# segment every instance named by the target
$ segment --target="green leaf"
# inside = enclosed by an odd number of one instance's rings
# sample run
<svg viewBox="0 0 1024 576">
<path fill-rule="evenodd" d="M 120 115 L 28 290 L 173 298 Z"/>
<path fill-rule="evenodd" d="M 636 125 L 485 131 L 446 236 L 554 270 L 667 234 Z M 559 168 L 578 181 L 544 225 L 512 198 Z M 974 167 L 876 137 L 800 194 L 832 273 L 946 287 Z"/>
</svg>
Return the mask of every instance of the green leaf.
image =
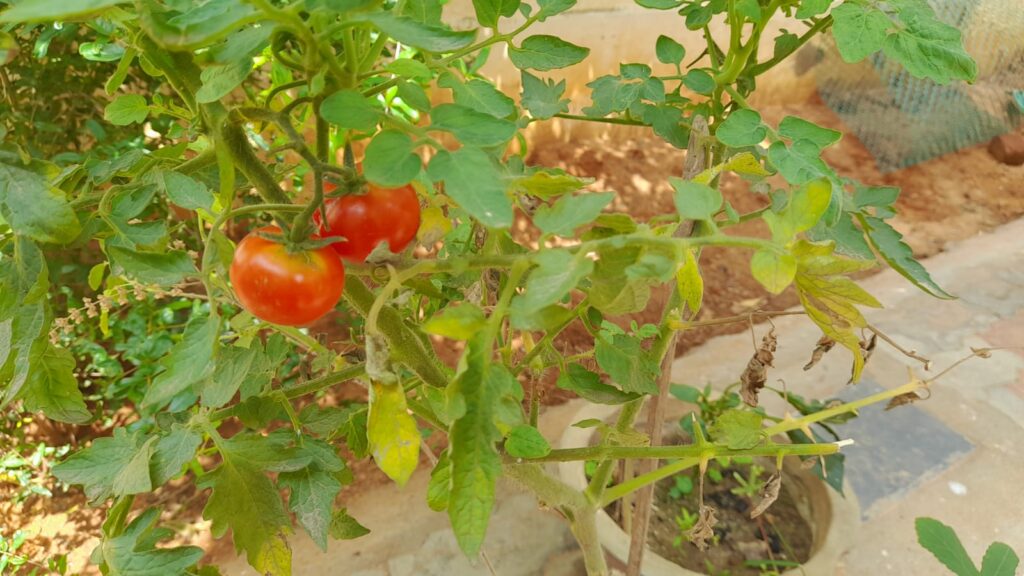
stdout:
<svg viewBox="0 0 1024 576">
<path fill-rule="evenodd" d="M 704 290 L 704 282 L 693 250 L 687 249 L 685 253 L 685 259 L 683 265 L 676 271 L 676 286 L 683 303 L 687 305 L 690 311 L 689 318 L 695 318 L 700 311 Z"/>
<path fill-rule="evenodd" d="M 589 293 L 589 298 L 594 307 L 605 315 L 614 316 L 639 311 L 645 307 L 650 297 L 650 286 L 657 281 L 635 276 L 631 278 L 627 271 L 645 255 L 645 251 L 638 248 L 602 249 L 591 280 L 592 284 Z"/>
<path fill-rule="evenodd" d="M 219 331 L 219 322 L 217 317 L 194 318 L 186 327 L 181 339 L 159 363 L 166 369 L 157 375 L 148 389 L 142 401 L 142 406 L 150 408 L 160 408 L 181 392 L 200 383 L 214 372 L 214 353 Z"/>
<path fill-rule="evenodd" d="M 224 42 L 211 48 L 210 53 L 214 60 L 219 63 L 229 64 L 248 59 L 248 67 L 252 67 L 251 59 L 262 51 L 268 44 L 274 30 L 274 26 L 251 26 L 239 30 L 230 34 Z"/>
<path fill-rule="evenodd" d="M 1014 576 L 1020 561 L 1015 552 L 1006 544 L 999 542 L 994 542 L 987 549 L 982 561 L 981 576 Z"/>
<path fill-rule="evenodd" d="M 636 0 L 637 4 L 643 7 L 652 9 L 663 10 L 667 10 L 676 8 L 682 4 L 684 0 Z"/>
<path fill-rule="evenodd" d="M 102 42 L 85 42 L 78 45 L 79 54 L 87 60 L 101 62 L 111 62 L 121 59 L 125 52 L 125 48 L 119 45 Z"/>
<path fill-rule="evenodd" d="M 127 0 L 76 0 L 72 2 L 61 0 L 21 0 L 0 14 L 0 22 L 45 22 L 66 21 L 78 19 L 107 10 L 119 4 L 127 3 Z"/>
<path fill-rule="evenodd" d="M 753 110 L 747 109 L 739 109 L 730 114 L 715 133 L 715 137 L 723 144 L 727 146 L 737 148 L 756 145 L 765 139 L 767 132 L 767 127 L 763 124 L 760 114 Z"/>
<path fill-rule="evenodd" d="M 386 70 L 399 76 L 419 81 L 427 81 L 433 78 L 433 74 L 428 66 L 420 61 L 409 58 L 400 58 L 391 62 L 385 66 Z"/>
<path fill-rule="evenodd" d="M 660 35 L 656 41 L 656 55 L 659 61 L 666 64 L 679 64 L 685 57 L 686 52 L 685 47 L 675 40 L 665 35 Z"/>
<path fill-rule="evenodd" d="M 398 384 L 385 384 L 373 381 L 371 389 L 367 436 L 374 460 L 379 468 L 400 486 L 404 486 L 418 465 L 421 438 L 414 418 L 409 414 L 404 389 Z"/>
<path fill-rule="evenodd" d="M 780 141 L 773 143 L 769 149 L 769 160 L 789 183 L 796 185 L 801 185 L 817 178 L 827 178 L 834 181 L 838 179 L 835 174 L 820 158 L 821 150 L 815 143 L 808 140 L 801 139 L 796 141 L 788 148 Z"/>
<path fill-rule="evenodd" d="M 250 441 L 241 446 L 232 438 L 217 443 L 223 460 L 217 468 L 203 476 L 199 482 L 200 487 L 212 489 L 202 516 L 211 522 L 211 532 L 215 538 L 220 538 L 231 528 L 236 552 L 245 551 L 248 563 L 260 573 L 287 576 L 291 575 L 291 555 L 286 536 L 291 533 L 291 520 L 284 508 L 279 491 L 251 458 L 255 455 L 261 456 L 260 460 L 269 461 L 277 458 L 273 452 L 280 445 L 269 441 L 263 446 L 261 455 L 255 452 Z"/>
<path fill-rule="evenodd" d="M 341 483 L 331 474 L 314 465 L 297 471 L 281 473 L 278 480 L 279 487 L 290 490 L 289 507 L 310 537 L 322 550 L 326 552 L 328 535 L 332 524 L 332 509 L 335 498 L 342 488 Z"/>
<path fill-rule="evenodd" d="M 123 126 L 135 123 L 141 123 L 145 121 L 149 114 L 149 109 L 145 97 L 137 94 L 128 94 L 119 96 L 104 108 L 104 119 L 113 124 L 119 126 Z"/>
<path fill-rule="evenodd" d="M 554 36 L 544 35 L 535 35 L 524 39 L 518 48 L 513 46 L 509 46 L 509 57 L 515 67 L 522 69 L 530 69 L 545 71 L 567 67 L 580 62 L 590 53 L 589 48 L 577 46 Z"/>
<path fill-rule="evenodd" d="M 518 178 L 512 182 L 513 190 L 545 200 L 582 189 L 592 181 L 591 179 L 582 179 L 558 169 L 534 169 L 529 175 Z"/>
<path fill-rule="evenodd" d="M 840 140 L 842 133 L 838 131 L 824 128 L 806 120 L 793 116 L 786 116 L 779 125 L 779 135 L 794 141 L 804 139 L 812 142 L 819 148 L 824 148 L 836 143 Z"/>
<path fill-rule="evenodd" d="M 754 277 L 770 292 L 774 294 L 780 293 L 793 282 L 797 269 L 797 262 L 791 254 L 779 254 L 772 251 L 762 249 L 754 253 L 751 260 L 751 270 Z"/>
<path fill-rule="evenodd" d="M 160 188 L 171 202 L 185 209 L 194 210 L 202 209 L 208 211 L 212 210 L 213 200 L 213 194 L 206 185 L 188 176 L 172 170 L 155 171 L 154 179 Z"/>
<path fill-rule="evenodd" d="M 704 95 L 709 95 L 713 93 L 717 85 L 712 75 L 706 71 L 701 69 L 690 69 L 684 77 L 682 81 L 685 86 L 696 93 Z"/>
<path fill-rule="evenodd" d="M 729 409 L 720 415 L 710 427 L 709 432 L 716 443 L 725 445 L 731 450 L 745 450 L 750 449 L 758 445 L 764 437 L 762 430 L 762 424 L 763 416 L 757 412 L 746 410 Z"/>
<path fill-rule="evenodd" d="M 937 520 L 925 517 L 920 517 L 915 520 L 915 527 L 919 544 L 933 554 L 941 563 L 958 576 L 976 576 L 980 574 L 953 529 Z"/>
<path fill-rule="evenodd" d="M 930 8 L 926 10 L 901 11 L 900 15 L 903 25 L 886 37 L 883 48 L 886 55 L 901 63 L 914 76 L 931 79 L 939 84 L 946 84 L 954 80 L 975 81 L 977 74 L 977 64 L 964 50 L 960 30 L 936 19 Z"/>
<path fill-rule="evenodd" d="M 513 316 L 528 315 L 546 306 L 557 303 L 593 271 L 594 263 L 583 254 L 574 255 L 563 249 L 551 249 L 538 252 L 533 259 L 537 266 L 530 274 L 525 286 L 525 293 L 517 296 L 512 300 L 511 312 Z"/>
<path fill-rule="evenodd" d="M 566 84 L 565 80 L 556 83 L 552 80 L 543 80 L 523 70 L 521 74 L 523 90 L 521 100 L 522 106 L 527 109 L 534 118 L 547 119 L 557 114 L 568 112 L 570 99 L 561 97 L 565 94 Z"/>
<path fill-rule="evenodd" d="M 892 25 L 890 19 L 878 9 L 850 1 L 847 1 L 831 10 L 831 15 L 833 19 L 832 31 L 841 57 L 848 63 L 855 63 L 882 49 L 887 34 Z"/>
<path fill-rule="evenodd" d="M 69 350 L 48 345 L 40 357 L 32 362 L 32 369 L 21 392 L 25 410 L 32 412 L 41 411 L 50 419 L 73 424 L 83 424 L 93 418 L 85 403 L 74 372 L 77 363 Z"/>
<path fill-rule="evenodd" d="M 538 0 L 538 5 L 540 8 L 538 15 L 538 20 L 542 22 L 550 17 L 566 11 L 570 9 L 576 5 L 577 0 Z"/>
<path fill-rule="evenodd" d="M 643 105 L 643 120 L 652 127 L 655 133 L 667 142 L 679 149 L 687 149 L 690 133 L 689 128 L 683 125 L 683 115 L 680 109 L 671 105 Z"/>
<path fill-rule="evenodd" d="M 435 180 L 443 180 L 445 184 L 445 193 L 453 199 L 472 216 L 486 226 L 497 228 L 506 228 L 510 226 L 513 219 L 512 205 L 498 171 L 490 157 L 480 149 L 469 147 L 464 147 L 454 152 L 441 151 L 430 161 L 429 174 Z"/>
<path fill-rule="evenodd" d="M 348 514 L 345 508 L 334 511 L 329 528 L 329 533 L 332 538 L 343 540 L 355 539 L 361 537 L 370 533 L 370 530 L 363 526 L 353 517 Z"/>
<path fill-rule="evenodd" d="M 650 352 L 642 348 L 640 340 L 631 336 L 617 334 L 608 339 L 604 337 L 598 338 L 595 344 L 595 357 L 600 368 L 610 376 L 613 382 L 617 384 L 627 393 L 648 394 L 657 394 L 658 390 L 656 379 L 658 372 L 658 365 L 656 360 L 652 358 Z"/>
<path fill-rule="evenodd" d="M 556 384 L 559 388 L 573 392 L 589 402 L 614 405 L 621 404 L 637 399 L 639 394 L 625 392 L 613 386 L 603 383 L 599 375 L 590 371 L 578 364 L 570 364 L 565 371 L 560 374 Z"/>
<path fill-rule="evenodd" d="M 674 199 L 677 211 L 682 219 L 699 220 L 710 220 L 721 209 L 723 198 L 720 191 L 709 186 L 692 181 L 683 180 L 675 177 L 670 177 L 669 181 L 675 190 Z"/>
<path fill-rule="evenodd" d="M 419 174 L 422 164 L 421 158 L 414 153 L 415 145 L 409 136 L 402 132 L 390 129 L 379 132 L 366 148 L 363 164 L 365 178 L 382 187 L 394 188 L 402 186 L 410 182 Z"/>
<path fill-rule="evenodd" d="M 529 425 L 523 424 L 512 429 L 505 442 L 505 449 L 509 455 L 518 458 L 540 458 L 547 455 L 551 450 L 551 446 L 537 428 Z"/>
<path fill-rule="evenodd" d="M 140 4 L 139 19 L 142 26 L 149 36 L 159 44 L 172 50 L 192 50 L 213 45 L 225 37 L 249 24 L 257 22 L 265 16 L 262 11 L 240 0 L 212 0 L 202 3 L 185 2 L 178 5 L 185 11 L 168 11 L 149 0 L 143 0 Z"/>
<path fill-rule="evenodd" d="M 99 503 L 111 497 L 148 492 L 153 488 L 149 471 L 149 461 L 153 453 L 153 441 L 142 442 L 142 436 L 137 433 L 131 434 L 124 428 L 115 428 L 112 437 L 97 438 L 88 448 L 74 453 L 68 458 L 53 468 L 53 475 L 63 483 L 83 485 L 86 496 L 94 503 Z"/>
<path fill-rule="evenodd" d="M 424 332 L 458 340 L 469 340 L 486 325 L 486 317 L 479 307 L 468 303 L 464 303 L 460 305 L 446 307 L 425 322 L 421 327 Z"/>
<path fill-rule="evenodd" d="M 103 540 L 99 548 L 99 552 L 108 574 L 116 576 L 182 576 L 193 573 L 189 569 L 201 559 L 204 553 L 203 549 L 193 546 L 162 548 L 155 547 L 156 542 L 166 537 L 167 531 L 155 527 L 161 512 L 156 508 L 149 508 L 137 516 L 124 530 L 120 535 Z"/>
<path fill-rule="evenodd" d="M 475 37 L 475 31 L 454 31 L 440 25 L 422 23 L 404 16 L 396 16 L 386 13 L 377 13 L 362 17 L 372 23 L 387 35 L 401 43 L 413 46 L 431 52 L 450 52 L 465 47 L 471 43 Z"/>
<path fill-rule="evenodd" d="M 253 64 L 251 58 L 246 57 L 238 61 L 227 64 L 212 66 L 203 69 L 200 78 L 203 85 L 195 92 L 196 101 L 200 103 L 208 103 L 217 101 L 229 94 L 244 81 L 252 70 Z"/>
<path fill-rule="evenodd" d="M 427 501 L 428 505 L 432 510 L 440 512 L 448 508 L 450 498 L 451 480 L 451 464 L 448 451 L 446 449 L 441 455 L 432 471 L 427 491 Z"/>
<path fill-rule="evenodd" d="M 736 5 L 736 9 L 737 13 L 743 16 L 752 22 L 759 23 L 761 22 L 762 18 L 761 8 L 757 0 L 737 0 Z M 826 7 L 831 0 L 805 0 L 805 2 L 826 2 Z"/>
<path fill-rule="evenodd" d="M 516 125 L 508 120 L 500 119 L 483 112 L 455 104 L 443 104 L 433 109 L 431 113 L 431 124 L 430 129 L 450 132 L 465 145 L 485 147 L 499 145 L 508 141 L 515 135 Z"/>
<path fill-rule="evenodd" d="M 157 442 L 150 465 L 150 472 L 155 487 L 161 486 L 171 479 L 181 475 L 183 467 L 191 461 L 203 440 L 201 435 L 189 428 L 183 426 L 175 425 L 171 432 L 161 436 Z"/>
<path fill-rule="evenodd" d="M 640 99 L 642 84 L 625 80 L 619 76 L 605 75 L 594 80 L 586 85 L 592 89 L 591 97 L 594 105 L 583 109 L 584 113 L 591 117 L 602 117 L 614 112 L 624 111 Z"/>
<path fill-rule="evenodd" d="M 50 184 L 44 176 L 33 170 L 34 165 L 18 165 L 5 163 L 4 158 L 0 156 L 0 214 L 15 233 L 39 242 L 65 244 L 75 239 L 81 231 L 81 226 L 76 215 L 65 199 L 63 192 Z"/>
<path fill-rule="evenodd" d="M 515 14 L 519 7 L 521 0 L 473 0 L 473 4 L 479 25 L 489 28 L 496 28 L 500 17 L 509 17 Z"/>
<path fill-rule="evenodd" d="M 456 104 L 478 111 L 484 112 L 498 118 L 505 118 L 515 113 L 516 109 L 514 101 L 496 88 L 489 82 L 479 79 L 472 79 L 464 83 L 460 82 L 455 76 L 449 73 L 444 73 L 439 80 L 438 85 L 451 90 Z"/>
<path fill-rule="evenodd" d="M 222 406 L 229 402 L 260 361 L 260 345 L 254 341 L 249 348 L 230 346 L 221 348 L 217 355 L 215 368 L 210 379 L 206 380 L 201 389 L 201 406 L 214 408 Z"/>
<path fill-rule="evenodd" d="M 831 5 L 832 0 L 801 0 L 800 4 L 795 16 L 798 19 L 808 19 L 825 13 Z"/>
<path fill-rule="evenodd" d="M 397 95 L 402 101 L 417 110 L 428 113 L 431 108 L 431 103 L 426 93 L 420 85 L 407 81 L 397 83 Z"/>
<path fill-rule="evenodd" d="M 870 206 L 877 207 L 891 207 L 896 201 L 900 193 L 900 189 L 895 187 L 866 187 L 858 187 L 854 195 L 854 203 L 858 208 L 862 208 Z"/>
<path fill-rule="evenodd" d="M 887 223 L 880 219 L 869 216 L 858 215 L 858 219 L 872 245 L 883 257 L 889 265 L 923 291 L 937 298 L 944 299 L 954 299 L 955 297 L 944 290 L 932 279 L 926 269 L 914 257 L 911 248 L 902 241 L 902 235 Z"/>
<path fill-rule="evenodd" d="M 612 200 L 615 195 L 614 191 L 603 193 L 589 193 L 576 196 L 567 195 L 560 198 L 553 206 L 542 205 L 536 212 L 533 219 L 535 225 L 546 234 L 553 234 L 565 237 L 571 237 L 577 228 L 593 221 Z"/>
<path fill-rule="evenodd" d="M 198 271 L 194 263 L 185 251 L 171 251 L 164 253 L 142 252 L 116 246 L 109 245 L 106 250 L 111 262 L 114 273 L 127 276 L 145 284 L 157 284 L 163 286 L 172 286 L 181 282 L 187 277 L 197 275 Z"/>
<path fill-rule="evenodd" d="M 452 462 L 451 471 L 451 489 L 448 509 L 449 517 L 459 545 L 467 556 L 475 557 L 480 551 L 495 501 L 495 486 L 501 471 L 501 460 L 495 444 L 503 438 L 495 423 L 501 389 L 520 386 L 514 377 L 502 365 L 488 365 L 487 356 L 492 352 L 483 346 L 484 336 L 470 341 L 466 362 L 467 368 L 453 383 L 449 392 L 450 404 L 457 408 L 458 415 L 451 426 L 449 437 Z"/>
<path fill-rule="evenodd" d="M 360 92 L 345 89 L 335 92 L 326 98 L 320 106 L 320 114 L 323 119 L 342 128 L 369 132 L 374 130 L 380 117 L 380 111 L 366 98 Z"/>
</svg>

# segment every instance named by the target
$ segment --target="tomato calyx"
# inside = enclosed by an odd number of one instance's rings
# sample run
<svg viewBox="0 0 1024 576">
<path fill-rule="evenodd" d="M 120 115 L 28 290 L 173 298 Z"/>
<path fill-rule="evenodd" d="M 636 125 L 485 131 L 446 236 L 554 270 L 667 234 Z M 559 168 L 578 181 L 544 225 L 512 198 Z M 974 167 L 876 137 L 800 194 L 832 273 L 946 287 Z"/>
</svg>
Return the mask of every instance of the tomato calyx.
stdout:
<svg viewBox="0 0 1024 576">
<path fill-rule="evenodd" d="M 259 229 L 251 233 L 265 240 L 285 246 L 288 253 L 292 254 L 313 251 L 329 246 L 336 243 L 345 241 L 345 238 L 338 236 L 322 237 L 314 235 L 297 242 L 291 240 L 287 233 L 283 233 L 278 230 L 273 231 L 269 231 L 265 229 Z"/>
<path fill-rule="evenodd" d="M 340 170 L 348 171 L 352 174 L 340 175 L 342 174 L 330 174 L 324 178 L 325 189 L 324 194 L 324 198 L 336 198 L 351 195 L 365 195 L 368 191 L 368 181 L 359 173 L 355 169 L 344 167 Z"/>
</svg>

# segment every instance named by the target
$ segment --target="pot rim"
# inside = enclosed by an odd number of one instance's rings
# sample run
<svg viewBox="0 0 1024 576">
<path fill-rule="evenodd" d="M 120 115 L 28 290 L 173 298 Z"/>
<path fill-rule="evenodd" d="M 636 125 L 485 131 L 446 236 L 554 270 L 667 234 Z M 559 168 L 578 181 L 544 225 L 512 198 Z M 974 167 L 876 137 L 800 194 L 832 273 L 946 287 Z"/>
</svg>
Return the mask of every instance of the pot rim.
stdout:
<svg viewBox="0 0 1024 576">
<path fill-rule="evenodd" d="M 802 470 L 797 466 L 796 471 L 803 482 L 817 482 L 822 488 L 827 509 L 823 511 L 816 509 L 812 516 L 823 517 L 828 524 L 822 541 L 815 540 L 812 554 L 808 561 L 799 567 L 785 572 L 782 576 L 826 575 L 834 572 L 840 558 L 852 545 L 852 536 L 860 525 L 860 508 L 855 495 L 848 483 L 844 482 L 845 499 L 811 473 L 798 474 Z M 604 549 L 622 562 L 628 559 L 630 536 L 602 509 L 597 511 L 597 528 L 600 541 Z M 706 576 L 680 566 L 646 548 L 642 569 L 643 576 Z M 583 489 L 587 485 L 583 461 L 558 463 L 558 473 L 562 481 L 575 489 Z M 587 404 L 576 413 L 572 422 L 590 419 L 607 420 L 619 411 L 621 407 L 613 405 Z M 597 430 L 593 428 L 580 428 L 569 426 L 560 439 L 561 448 L 587 446 Z M 670 399 L 675 405 L 685 405 L 681 401 Z M 787 465 L 787 471 L 794 471 Z"/>
</svg>

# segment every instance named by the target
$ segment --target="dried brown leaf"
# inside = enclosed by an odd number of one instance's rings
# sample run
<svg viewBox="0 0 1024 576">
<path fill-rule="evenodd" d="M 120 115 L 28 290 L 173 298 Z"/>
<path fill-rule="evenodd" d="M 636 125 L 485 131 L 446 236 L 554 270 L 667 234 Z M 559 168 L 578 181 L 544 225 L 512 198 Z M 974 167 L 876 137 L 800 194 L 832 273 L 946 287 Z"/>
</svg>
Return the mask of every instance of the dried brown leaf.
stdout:
<svg viewBox="0 0 1024 576">
<path fill-rule="evenodd" d="M 762 499 L 753 509 L 750 514 L 750 518 L 756 518 L 765 512 L 777 499 L 779 495 L 781 484 L 781 475 L 776 471 L 768 480 L 762 488 L 760 492 Z"/>
<path fill-rule="evenodd" d="M 814 350 L 813 350 L 811 359 L 803 368 L 804 371 L 809 370 L 817 364 L 823 357 L 827 353 L 835 346 L 836 342 L 835 340 L 824 334 L 818 341 Z"/>
<path fill-rule="evenodd" d="M 716 509 L 708 505 L 701 504 L 699 510 L 697 523 L 686 533 L 687 539 L 695 545 L 701 551 L 708 549 L 708 541 L 713 540 L 714 536 L 714 527 L 717 523 L 716 513 Z"/>
<path fill-rule="evenodd" d="M 752 357 L 742 375 L 741 380 L 742 385 L 740 393 L 744 402 L 750 406 L 754 407 L 758 406 L 758 393 L 765 385 L 767 377 L 767 368 L 772 366 L 777 345 L 777 339 L 772 328 L 763 338 L 761 345 Z"/>
<path fill-rule="evenodd" d="M 860 340 L 859 346 L 861 350 L 861 354 L 863 359 L 863 365 L 866 365 L 875 350 L 877 342 L 877 334 L 872 334 L 869 338 Z M 854 375 L 852 373 L 848 384 L 855 382 L 854 381 Z M 854 366 L 854 371 L 857 369 Z"/>
<path fill-rule="evenodd" d="M 887 411 L 900 406 L 911 404 L 923 398 L 914 391 L 912 391 L 893 397 L 886 406 L 885 409 Z"/>
</svg>

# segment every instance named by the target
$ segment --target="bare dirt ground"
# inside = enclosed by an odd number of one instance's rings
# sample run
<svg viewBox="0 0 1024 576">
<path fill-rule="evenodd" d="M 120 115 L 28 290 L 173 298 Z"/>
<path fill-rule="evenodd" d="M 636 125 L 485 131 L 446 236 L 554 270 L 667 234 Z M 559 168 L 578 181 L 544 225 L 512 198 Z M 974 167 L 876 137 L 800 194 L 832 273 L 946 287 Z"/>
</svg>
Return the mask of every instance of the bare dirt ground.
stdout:
<svg viewBox="0 0 1024 576">
<path fill-rule="evenodd" d="M 841 175 L 870 184 L 897 186 L 904 189 L 897 204 L 899 214 L 893 222 L 920 258 L 940 252 L 946 244 L 984 232 L 1024 214 L 1024 167 L 1011 167 L 997 163 L 981 144 L 889 175 L 878 172 L 866 148 L 849 134 L 824 154 Z M 592 188 L 619 192 L 612 209 L 629 213 L 641 219 L 674 211 L 672 193 L 666 177 L 679 173 L 685 153 L 650 137 L 622 137 L 611 131 L 604 135 L 574 139 L 571 144 L 534 142 L 528 163 L 560 167 L 576 175 L 596 179 Z M 33 498 L 18 504 L 10 497 L 10 487 L 0 482 L 0 532 L 7 538 L 17 529 L 25 529 L 33 536 L 19 552 L 41 562 L 55 553 L 68 553 L 71 573 L 95 574 L 95 567 L 86 566 L 89 553 L 97 543 L 103 510 L 89 508 L 81 492 L 53 486 L 54 498 Z M 749 253 L 738 251 L 706 250 L 701 262 L 705 285 L 704 305 L 698 319 L 704 320 L 740 314 L 757 309 L 776 310 L 796 305 L 796 297 L 790 291 L 770 298 L 749 273 Z M 180 487 L 168 486 L 157 494 L 137 502 L 136 507 L 158 504 L 171 506 L 163 521 L 181 532 L 175 541 L 204 546 L 209 561 L 232 554 L 230 539 L 211 541 L 201 514 L 206 494 L 197 493 L 190 482 Z M 820 102 L 761 109 L 765 121 L 774 124 L 792 113 L 832 128 L 843 130 L 842 122 Z M 764 197 L 750 192 L 744 181 L 728 175 L 722 185 L 724 195 L 740 213 L 756 209 L 767 203 Z M 746 329 L 741 325 L 726 325 L 684 332 L 677 353 L 693 347 L 716 335 Z M 386 480 L 370 463 L 354 467 L 359 483 L 343 492 L 342 498 Z M 581 350 L 590 337 L 582 330 L 569 330 L 557 341 L 568 350 Z M 638 321 L 655 321 L 666 294 L 656 292 L 647 313 L 637 315 Z M 546 381 L 544 401 L 549 404 L 564 402 L 567 394 Z M 758 223 L 736 226 L 734 234 L 767 234 Z"/>
</svg>

